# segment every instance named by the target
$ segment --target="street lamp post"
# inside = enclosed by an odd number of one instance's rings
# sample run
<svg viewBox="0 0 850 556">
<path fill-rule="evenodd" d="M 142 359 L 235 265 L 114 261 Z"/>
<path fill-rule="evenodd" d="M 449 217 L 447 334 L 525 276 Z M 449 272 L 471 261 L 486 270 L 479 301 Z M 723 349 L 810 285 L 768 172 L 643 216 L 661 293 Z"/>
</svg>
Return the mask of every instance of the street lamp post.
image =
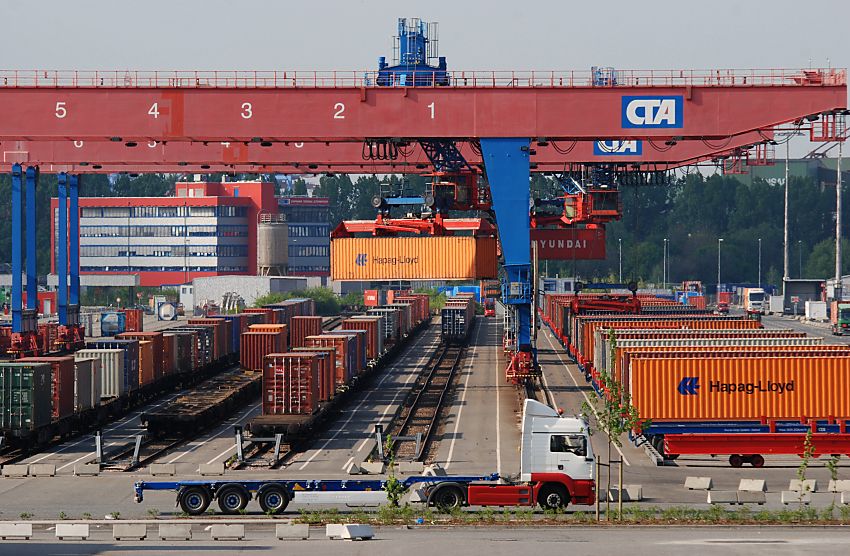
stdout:
<svg viewBox="0 0 850 556">
<path fill-rule="evenodd" d="M 802 241 L 798 239 L 798 259 L 799 257 L 798 266 L 798 278 L 802 278 Z"/>
<path fill-rule="evenodd" d="M 758 237 L 758 286 L 760 289 L 762 282 L 761 276 L 762 264 L 762 239 Z"/>
<path fill-rule="evenodd" d="M 662 271 L 663 283 L 663 289 L 667 290 L 667 261 L 668 239 L 664 237 L 663 244 L 663 267 Z"/>
<path fill-rule="evenodd" d="M 620 237 L 618 240 L 619 262 L 619 283 L 621 284 L 623 283 L 622 266 L 622 240 Z"/>
<path fill-rule="evenodd" d="M 720 287 L 721 283 L 721 245 L 724 240 L 722 238 L 718 238 L 718 252 L 717 275 L 717 295 L 719 300 Z"/>
</svg>

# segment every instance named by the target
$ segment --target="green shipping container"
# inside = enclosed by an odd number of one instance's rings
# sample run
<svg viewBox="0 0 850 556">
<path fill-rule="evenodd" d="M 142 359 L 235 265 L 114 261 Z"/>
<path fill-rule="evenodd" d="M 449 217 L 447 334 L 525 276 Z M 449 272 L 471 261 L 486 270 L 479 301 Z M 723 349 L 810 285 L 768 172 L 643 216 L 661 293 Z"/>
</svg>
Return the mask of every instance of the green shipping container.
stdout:
<svg viewBox="0 0 850 556">
<path fill-rule="evenodd" d="M 51 422 L 51 366 L 48 362 L 43 364 L 27 363 L 0 363 L 0 401 L 2 408 L 0 415 L 0 430 L 11 432 L 11 436 L 25 436 L 28 431 L 34 430 Z"/>
</svg>

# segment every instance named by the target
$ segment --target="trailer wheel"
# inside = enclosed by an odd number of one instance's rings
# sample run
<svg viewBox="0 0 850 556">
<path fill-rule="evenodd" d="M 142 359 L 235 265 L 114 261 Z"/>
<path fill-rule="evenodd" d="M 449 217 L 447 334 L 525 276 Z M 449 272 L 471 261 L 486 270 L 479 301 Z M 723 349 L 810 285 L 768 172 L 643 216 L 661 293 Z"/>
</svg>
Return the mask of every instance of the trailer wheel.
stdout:
<svg viewBox="0 0 850 556">
<path fill-rule="evenodd" d="M 464 490 L 459 484 L 446 484 L 436 487 L 431 493 L 428 498 L 428 505 L 435 507 L 442 511 L 450 510 L 462 507 L 466 503 L 466 498 Z"/>
<path fill-rule="evenodd" d="M 183 511 L 190 515 L 199 515 L 204 513 L 210 505 L 211 500 L 211 496 L 209 492 L 205 487 L 199 486 L 192 486 L 184 489 L 180 492 L 178 500 L 180 506 Z"/>
<path fill-rule="evenodd" d="M 750 461 L 751 465 L 755 468 L 762 468 L 765 462 L 764 457 L 759 454 L 755 454 L 750 457 Z"/>
<path fill-rule="evenodd" d="M 257 497 L 260 506 L 264 513 L 277 514 L 284 511 L 288 505 L 289 501 L 289 495 L 283 487 L 276 485 L 269 485 L 259 491 Z"/>
<path fill-rule="evenodd" d="M 250 495 L 243 487 L 236 485 L 229 485 L 223 487 L 217 492 L 216 496 L 220 510 L 225 514 L 236 514 L 245 509 L 250 501 Z"/>
<path fill-rule="evenodd" d="M 538 504 L 545 510 L 558 510 L 566 508 L 570 500 L 569 494 L 563 485 L 553 484 L 544 484 L 541 488 L 538 495 Z"/>
<path fill-rule="evenodd" d="M 743 466 L 744 460 L 743 456 L 737 454 L 733 454 L 729 456 L 729 463 L 731 467 L 735 468 L 739 468 Z"/>
</svg>

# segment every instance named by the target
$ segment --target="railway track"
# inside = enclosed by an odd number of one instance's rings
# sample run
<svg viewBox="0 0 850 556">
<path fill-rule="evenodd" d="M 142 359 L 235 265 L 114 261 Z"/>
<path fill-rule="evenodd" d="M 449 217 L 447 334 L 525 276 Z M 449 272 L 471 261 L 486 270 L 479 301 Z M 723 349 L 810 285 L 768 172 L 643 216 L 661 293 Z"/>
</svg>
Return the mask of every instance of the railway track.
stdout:
<svg viewBox="0 0 850 556">
<path fill-rule="evenodd" d="M 422 375 L 406 401 L 391 430 L 394 454 L 397 459 L 408 461 L 425 461 L 434 435 L 438 427 L 443 407 L 465 351 L 465 346 L 443 345 L 434 355 L 428 365 L 428 372 Z M 418 443 L 413 439 L 417 434 L 421 435 Z"/>
</svg>

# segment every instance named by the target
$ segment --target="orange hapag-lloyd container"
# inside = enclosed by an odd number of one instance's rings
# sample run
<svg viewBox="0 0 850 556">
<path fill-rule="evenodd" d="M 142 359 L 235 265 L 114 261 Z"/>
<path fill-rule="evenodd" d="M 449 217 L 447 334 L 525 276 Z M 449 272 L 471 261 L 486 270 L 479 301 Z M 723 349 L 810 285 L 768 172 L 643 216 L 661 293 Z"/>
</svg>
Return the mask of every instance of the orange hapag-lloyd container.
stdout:
<svg viewBox="0 0 850 556">
<path fill-rule="evenodd" d="M 798 345 L 790 346 L 772 345 L 758 346 L 754 345 L 740 346 L 702 346 L 638 347 L 618 348 L 615 364 L 614 377 L 624 382 L 628 388 L 629 382 L 629 373 L 623 371 L 629 369 L 630 361 L 635 357 L 669 358 L 674 357 L 697 357 L 701 358 L 738 356 L 743 357 L 767 357 L 780 355 L 795 356 L 803 354 L 809 356 L 837 356 L 850 355 L 850 345 Z"/>
<path fill-rule="evenodd" d="M 436 280 L 483 279 L 497 278 L 497 260 L 496 241 L 495 237 L 471 236 L 430 236 L 426 237 L 377 237 L 337 238 L 331 240 L 331 277 L 335 280 L 400 280 L 413 279 Z"/>
<path fill-rule="evenodd" d="M 804 355 L 792 357 L 782 355 L 774 357 L 761 356 L 753 357 L 668 358 L 636 357 L 631 360 L 631 397 L 642 418 L 655 421 L 789 419 L 808 418 L 850 418 L 850 356 L 812 356 Z"/>
</svg>

